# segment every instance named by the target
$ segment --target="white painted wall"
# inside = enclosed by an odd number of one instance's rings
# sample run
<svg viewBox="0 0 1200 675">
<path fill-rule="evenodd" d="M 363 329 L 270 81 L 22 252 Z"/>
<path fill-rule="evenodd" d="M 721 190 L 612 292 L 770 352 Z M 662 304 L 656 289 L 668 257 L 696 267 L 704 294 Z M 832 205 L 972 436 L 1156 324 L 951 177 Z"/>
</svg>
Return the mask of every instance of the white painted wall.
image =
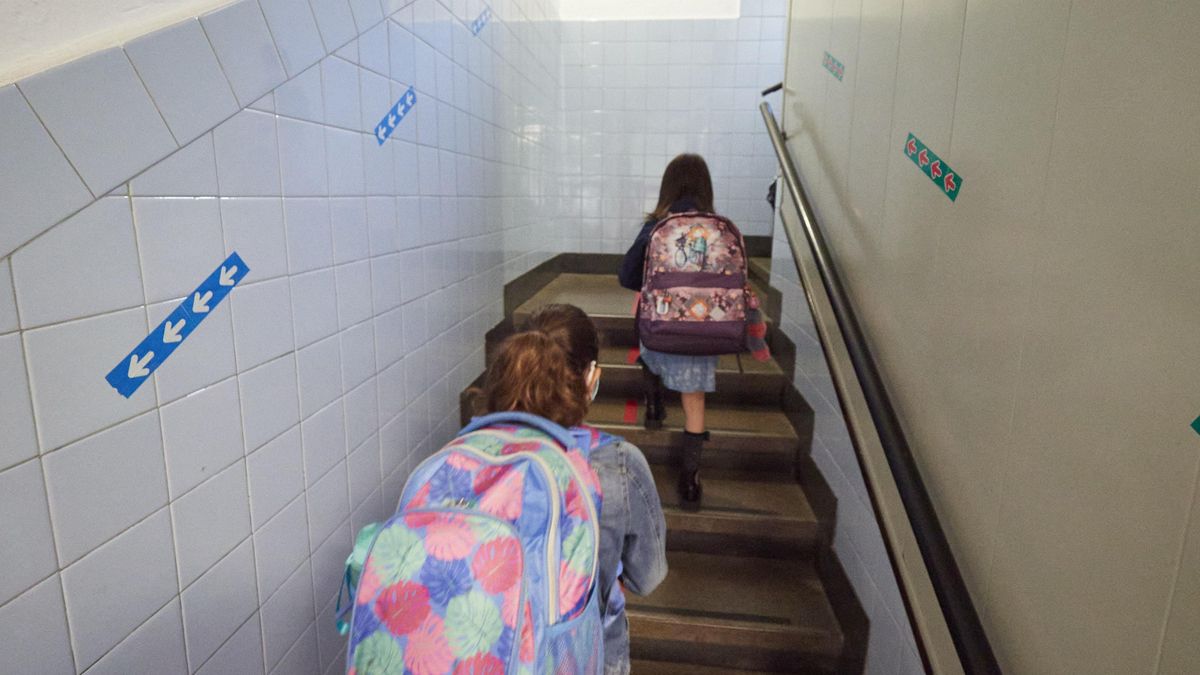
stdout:
<svg viewBox="0 0 1200 675">
<path fill-rule="evenodd" d="M 227 0 L 0 0 L 0 86 L 42 70 L 105 47 L 113 46 L 156 29 L 227 4 Z"/>
<path fill-rule="evenodd" d="M 1200 58 L 1199 3 L 1043 0 L 793 0 L 785 114 L 789 142 L 910 440 L 913 452 L 1005 673 L 1200 673 L 1200 492 L 1200 438 L 1189 426 L 1200 412 L 1200 363 L 1195 354 L 1200 327 L 1200 228 Z M 957 201 L 947 199 L 901 150 L 911 131 L 964 177 Z M 846 65 L 844 81 L 833 78 L 820 64 L 827 51 Z M 847 444 L 834 444 L 833 462 L 853 467 Z"/>
</svg>

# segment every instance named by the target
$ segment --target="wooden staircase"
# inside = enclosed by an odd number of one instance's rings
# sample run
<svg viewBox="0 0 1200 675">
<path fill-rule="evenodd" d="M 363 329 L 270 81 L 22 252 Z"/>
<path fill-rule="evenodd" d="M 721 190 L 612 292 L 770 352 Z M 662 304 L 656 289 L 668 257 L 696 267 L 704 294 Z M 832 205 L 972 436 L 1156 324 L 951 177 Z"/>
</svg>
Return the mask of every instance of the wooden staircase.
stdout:
<svg viewBox="0 0 1200 675">
<path fill-rule="evenodd" d="M 703 457 L 704 502 L 698 511 L 681 510 L 675 491 L 677 450 L 681 443 L 683 419 L 677 396 L 667 395 L 668 415 L 661 430 L 644 430 L 641 382 L 631 315 L 633 293 L 617 286 L 612 265 L 597 264 L 594 256 L 574 261 L 563 255 L 506 288 L 508 318 L 488 334 L 489 351 L 541 305 L 566 302 L 587 310 L 601 332 L 603 377 L 600 394 L 590 409 L 588 422 L 639 446 L 651 463 L 668 525 L 668 577 L 650 597 L 628 596 L 633 675 L 861 672 L 866 622 L 828 547 L 832 531 L 832 499 L 807 455 L 811 441 L 811 411 L 790 385 L 791 375 L 775 360 L 760 364 L 746 355 L 721 357 L 718 369 L 718 391 L 709 397 L 706 418 L 711 436 Z M 760 264 L 752 268 L 753 282 L 764 299 L 771 293 Z M 820 492 L 820 517 L 807 497 L 814 487 Z M 464 417 L 469 416 L 469 397 L 464 393 Z M 832 579 L 837 592 L 832 595 L 826 589 Z M 776 335 L 771 342 L 782 345 L 786 339 Z"/>
</svg>

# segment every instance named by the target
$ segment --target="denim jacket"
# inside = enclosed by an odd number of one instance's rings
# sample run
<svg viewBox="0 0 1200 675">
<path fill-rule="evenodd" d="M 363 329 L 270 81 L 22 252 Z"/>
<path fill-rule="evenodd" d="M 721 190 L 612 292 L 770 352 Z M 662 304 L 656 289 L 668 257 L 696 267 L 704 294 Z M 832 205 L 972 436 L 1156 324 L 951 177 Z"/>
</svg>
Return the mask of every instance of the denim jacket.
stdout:
<svg viewBox="0 0 1200 675">
<path fill-rule="evenodd" d="M 603 493 L 599 570 L 600 599 L 604 612 L 605 648 L 605 675 L 624 675 L 630 672 L 628 623 L 625 614 L 625 598 L 618 577 L 629 591 L 642 596 L 651 593 L 663 580 L 667 573 L 665 520 L 653 477 L 646 459 L 637 447 L 619 438 L 592 451 L 589 462 L 598 475 Z"/>
</svg>

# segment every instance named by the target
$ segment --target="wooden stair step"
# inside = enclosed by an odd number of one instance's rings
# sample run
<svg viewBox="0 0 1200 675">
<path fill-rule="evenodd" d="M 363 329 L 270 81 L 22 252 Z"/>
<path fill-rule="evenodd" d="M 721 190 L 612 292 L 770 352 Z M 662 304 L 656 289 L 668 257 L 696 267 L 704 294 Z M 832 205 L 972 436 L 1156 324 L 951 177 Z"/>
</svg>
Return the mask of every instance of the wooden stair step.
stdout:
<svg viewBox="0 0 1200 675">
<path fill-rule="evenodd" d="M 629 596 L 627 610 L 630 623 L 632 656 L 639 659 L 691 663 L 712 667 L 781 672 L 829 672 L 835 667 L 844 639 L 815 569 L 810 562 L 672 551 L 668 553 L 669 574 L 661 586 L 645 598 Z"/>
<path fill-rule="evenodd" d="M 682 663 L 634 659 L 631 663 L 631 675 L 766 675 L 766 671 L 751 671 L 718 667 L 710 667 L 687 663 Z"/>
<path fill-rule="evenodd" d="M 712 439 L 704 447 L 704 466 L 708 468 L 792 471 L 802 442 L 786 415 L 777 407 L 714 403 L 706 407 L 706 423 Z M 624 438 L 641 448 L 651 463 L 674 463 L 682 443 L 684 416 L 680 406 L 668 402 L 663 428 L 649 431 L 643 427 L 644 405 L 640 397 L 619 397 L 601 396 L 590 406 L 587 423 Z"/>
<path fill-rule="evenodd" d="M 775 361 L 758 362 L 748 354 L 731 354 L 719 356 L 716 377 L 717 391 L 709 395 L 710 403 L 737 402 L 779 405 L 787 382 L 783 372 Z M 603 369 L 600 394 L 609 396 L 641 397 L 644 387 L 642 369 L 636 362 L 638 351 L 630 347 L 602 347 L 598 363 Z M 676 392 L 665 391 L 668 401 L 678 401 L 679 397 Z"/>
<path fill-rule="evenodd" d="M 788 473 L 766 474 L 702 469 L 704 493 L 700 509 L 692 511 L 681 508 L 676 489 L 677 473 L 669 467 L 654 464 L 652 470 L 668 528 L 668 548 L 674 550 L 768 557 L 783 557 L 812 554 L 819 540 L 820 524 L 801 488 Z"/>
</svg>

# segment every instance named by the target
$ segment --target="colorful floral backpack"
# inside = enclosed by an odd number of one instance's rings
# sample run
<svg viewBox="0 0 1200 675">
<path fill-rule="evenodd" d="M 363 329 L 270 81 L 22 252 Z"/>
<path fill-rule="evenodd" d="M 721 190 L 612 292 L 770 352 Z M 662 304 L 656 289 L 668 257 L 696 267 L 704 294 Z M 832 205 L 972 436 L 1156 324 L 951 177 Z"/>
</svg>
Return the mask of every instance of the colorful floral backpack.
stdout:
<svg viewBox="0 0 1200 675">
<path fill-rule="evenodd" d="M 348 564 L 344 584 L 353 599 L 351 620 L 338 626 L 350 635 L 346 671 L 352 675 L 434 675 L 537 674 L 588 675 L 603 671 L 603 640 L 597 576 L 601 496 L 598 478 L 587 462 L 591 449 L 608 440 L 585 428 L 569 431 L 545 419 L 522 413 L 500 413 L 476 418 L 454 440 L 415 469 L 404 489 L 396 514 L 384 524 L 365 527 Z"/>
<path fill-rule="evenodd" d="M 695 212 L 670 215 L 658 223 L 650 233 L 637 318 L 640 341 L 649 349 L 674 354 L 713 355 L 742 352 L 747 349 L 747 317 L 754 299 L 747 282 L 747 263 L 742 235 L 731 221 L 715 214 Z"/>
</svg>

